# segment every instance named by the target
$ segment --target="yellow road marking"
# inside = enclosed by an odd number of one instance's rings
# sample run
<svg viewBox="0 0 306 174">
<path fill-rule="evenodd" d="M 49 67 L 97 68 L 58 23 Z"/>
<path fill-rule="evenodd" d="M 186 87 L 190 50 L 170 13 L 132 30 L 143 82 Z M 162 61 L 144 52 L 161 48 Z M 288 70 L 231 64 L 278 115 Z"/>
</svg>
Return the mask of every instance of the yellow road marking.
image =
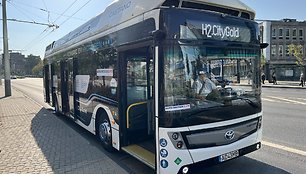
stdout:
<svg viewBox="0 0 306 174">
<path fill-rule="evenodd" d="M 304 151 L 300 150 L 285 146 L 277 144 L 271 143 L 272 142 L 262 141 L 262 144 L 268 146 L 282 150 L 293 153 L 304 156 L 306 156 L 306 151 Z"/>
</svg>

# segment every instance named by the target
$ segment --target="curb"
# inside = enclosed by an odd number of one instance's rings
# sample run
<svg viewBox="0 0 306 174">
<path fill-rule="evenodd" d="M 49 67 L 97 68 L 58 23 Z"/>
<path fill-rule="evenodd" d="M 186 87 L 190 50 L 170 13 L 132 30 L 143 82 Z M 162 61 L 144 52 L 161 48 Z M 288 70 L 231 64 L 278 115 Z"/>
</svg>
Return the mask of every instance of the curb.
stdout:
<svg viewBox="0 0 306 174">
<path fill-rule="evenodd" d="M 272 86 L 268 85 L 270 86 L 262 86 L 262 88 L 278 88 L 293 89 L 306 89 L 305 87 L 293 86 L 286 86 L 278 85 Z"/>
</svg>

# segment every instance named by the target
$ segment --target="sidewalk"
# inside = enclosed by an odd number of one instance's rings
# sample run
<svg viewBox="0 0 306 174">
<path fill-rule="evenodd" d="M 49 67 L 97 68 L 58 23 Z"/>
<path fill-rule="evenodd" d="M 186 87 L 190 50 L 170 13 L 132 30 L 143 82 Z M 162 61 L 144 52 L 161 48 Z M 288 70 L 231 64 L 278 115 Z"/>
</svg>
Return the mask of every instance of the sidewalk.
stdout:
<svg viewBox="0 0 306 174">
<path fill-rule="evenodd" d="M 0 84 L 0 173 L 75 173 L 86 174 L 90 173 L 115 174 L 123 174 L 128 173 L 111 159 L 100 149 L 95 146 L 91 145 L 89 141 L 74 130 L 56 116 L 19 92 L 13 89 L 11 97 L 4 98 L 4 87 Z"/>
<path fill-rule="evenodd" d="M 277 84 L 274 85 L 273 83 L 269 83 L 268 80 L 265 80 L 265 84 L 261 84 L 262 86 L 262 88 L 284 88 L 301 89 L 306 89 L 306 86 L 302 87 L 303 86 L 299 86 L 300 82 L 301 81 L 277 81 Z M 247 80 L 241 80 L 240 83 L 240 85 L 249 85 L 250 81 L 249 83 Z"/>
<path fill-rule="evenodd" d="M 298 81 L 277 81 L 277 85 L 275 85 L 272 83 L 268 83 L 268 81 L 265 81 L 265 84 L 262 84 L 262 87 L 265 88 L 265 87 L 268 88 L 286 88 L 301 89 L 306 89 L 306 86 L 303 87 L 298 85 L 301 83 Z"/>
</svg>

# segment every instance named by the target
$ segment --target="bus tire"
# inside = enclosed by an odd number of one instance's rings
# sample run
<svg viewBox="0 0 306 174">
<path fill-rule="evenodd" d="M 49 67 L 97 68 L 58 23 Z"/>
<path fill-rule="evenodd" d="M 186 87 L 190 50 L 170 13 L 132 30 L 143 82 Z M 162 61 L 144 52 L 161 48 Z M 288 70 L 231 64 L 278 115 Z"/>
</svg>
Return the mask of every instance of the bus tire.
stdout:
<svg viewBox="0 0 306 174">
<path fill-rule="evenodd" d="M 105 114 L 100 114 L 97 119 L 97 135 L 99 140 L 102 144 L 103 147 L 108 151 L 112 151 L 114 150 L 112 146 L 112 132 L 110 122 L 108 118 Z"/>
</svg>

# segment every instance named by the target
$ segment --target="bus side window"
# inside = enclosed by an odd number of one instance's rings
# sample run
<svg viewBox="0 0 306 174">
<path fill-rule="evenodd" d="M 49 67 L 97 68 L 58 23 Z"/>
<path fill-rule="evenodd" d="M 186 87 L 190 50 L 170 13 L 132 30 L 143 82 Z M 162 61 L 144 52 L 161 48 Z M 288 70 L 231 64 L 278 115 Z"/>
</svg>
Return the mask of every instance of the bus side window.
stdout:
<svg viewBox="0 0 306 174">
<path fill-rule="evenodd" d="M 138 59 L 133 59 L 128 61 L 127 64 L 127 96 L 128 102 L 127 100 L 128 105 L 134 103 L 145 101 L 148 99 L 147 94 L 147 79 L 146 58 L 136 58 Z"/>
</svg>

